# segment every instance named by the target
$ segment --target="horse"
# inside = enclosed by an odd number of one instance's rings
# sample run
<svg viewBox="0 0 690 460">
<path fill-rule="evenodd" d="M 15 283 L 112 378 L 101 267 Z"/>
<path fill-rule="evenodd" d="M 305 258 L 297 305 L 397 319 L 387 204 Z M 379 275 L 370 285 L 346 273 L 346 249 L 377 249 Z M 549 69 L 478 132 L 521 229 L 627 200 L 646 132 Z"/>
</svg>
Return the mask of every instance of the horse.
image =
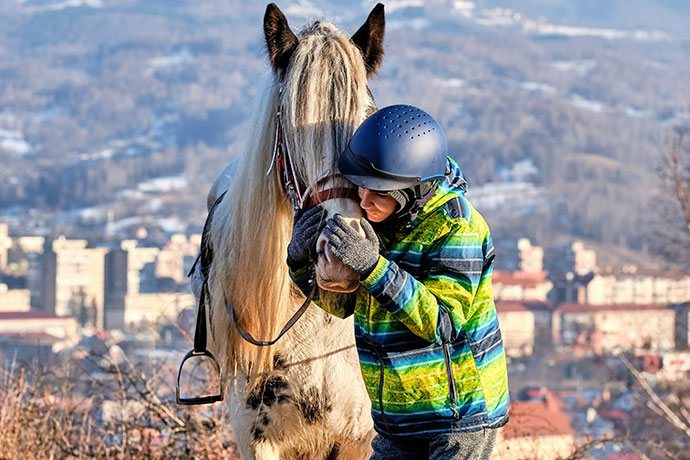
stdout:
<svg viewBox="0 0 690 460">
<path fill-rule="evenodd" d="M 209 230 L 214 262 L 209 277 L 209 348 L 219 360 L 235 441 L 243 458 L 260 460 L 280 458 L 335 459 L 367 458 L 374 433 L 369 398 L 360 373 L 353 333 L 353 318 L 339 319 L 313 305 L 274 346 L 257 346 L 246 340 L 246 334 L 269 342 L 306 299 L 290 280 L 286 260 L 295 210 L 319 204 L 331 215 L 338 213 L 347 217 L 356 228 L 361 214 L 353 185 L 337 174 L 337 160 L 357 126 L 376 108 L 367 80 L 378 72 L 382 61 L 385 20 L 383 4 L 376 5 L 363 25 L 350 37 L 330 23 L 315 21 L 295 35 L 281 10 L 273 2 L 266 7 L 263 26 L 270 68 L 248 124 L 246 144 L 237 162 L 225 169 L 211 189 L 208 202 L 213 202 L 222 189 L 228 192 L 217 204 Z M 318 237 L 315 288 L 322 299 L 334 295 L 336 301 L 358 288 L 358 277 L 329 253 L 322 236 Z M 287 152 L 287 159 L 275 158 L 282 151 Z"/>
</svg>

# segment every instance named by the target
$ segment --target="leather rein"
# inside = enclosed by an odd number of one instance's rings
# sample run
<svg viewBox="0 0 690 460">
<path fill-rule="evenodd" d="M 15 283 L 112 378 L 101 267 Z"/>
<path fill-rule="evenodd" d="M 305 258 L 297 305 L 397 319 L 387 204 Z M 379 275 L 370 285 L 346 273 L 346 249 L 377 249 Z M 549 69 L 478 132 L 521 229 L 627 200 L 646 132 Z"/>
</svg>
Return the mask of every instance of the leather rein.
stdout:
<svg viewBox="0 0 690 460">
<path fill-rule="evenodd" d="M 266 177 L 275 170 L 281 189 L 288 197 L 296 214 L 301 213 L 328 200 L 343 198 L 357 200 L 357 194 L 355 189 L 351 187 L 340 187 L 322 188 L 330 179 L 341 177 L 337 171 L 329 170 L 312 185 L 305 187 L 296 173 L 293 160 L 284 137 L 280 109 L 276 114 L 276 131 L 272 159 Z M 306 311 L 315 294 L 317 287 L 315 280 L 310 280 L 313 287 L 301 306 L 292 316 L 274 339 L 270 340 L 258 340 L 240 326 L 234 309 L 225 296 L 226 309 L 231 313 L 232 322 L 237 331 L 244 340 L 256 346 L 270 346 L 274 344 L 288 332 Z M 208 273 L 202 273 L 204 282 L 200 299 L 195 332 L 195 349 L 199 352 L 206 349 L 206 316 L 205 309 L 206 299 L 211 297 L 207 285 Z M 210 221 L 216 207 L 223 199 L 225 193 L 217 199 L 210 211 L 202 236 L 202 253 L 197 260 L 201 259 L 203 268 L 204 264 L 203 252 L 205 248 L 209 250 L 206 233 L 210 228 Z"/>
</svg>

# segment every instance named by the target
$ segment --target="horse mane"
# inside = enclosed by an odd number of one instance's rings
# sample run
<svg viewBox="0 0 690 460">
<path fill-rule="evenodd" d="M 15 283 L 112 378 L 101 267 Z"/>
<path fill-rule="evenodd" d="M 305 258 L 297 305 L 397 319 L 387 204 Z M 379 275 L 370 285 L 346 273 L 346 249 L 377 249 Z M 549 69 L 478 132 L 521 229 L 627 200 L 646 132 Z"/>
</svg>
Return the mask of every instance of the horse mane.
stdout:
<svg viewBox="0 0 690 460">
<path fill-rule="evenodd" d="M 232 324 L 226 307 L 234 309 L 239 325 L 260 340 L 273 339 L 304 297 L 293 289 L 285 261 L 292 228 L 293 214 L 289 201 L 282 191 L 275 174 L 265 175 L 271 163 L 276 125 L 276 113 L 280 110 L 285 140 L 303 184 L 312 184 L 326 172 L 335 170 L 338 156 L 345 147 L 354 130 L 374 106 L 367 88 L 367 75 L 361 52 L 344 33 L 330 23 L 316 22 L 299 33 L 300 39 L 283 79 L 271 72 L 264 80 L 265 85 L 247 127 L 245 144 L 234 180 L 214 217 L 211 230 L 211 243 L 214 250 L 214 261 L 209 284 L 212 302 L 210 309 L 211 339 L 213 351 L 228 371 L 240 370 L 254 377 L 273 369 L 274 347 L 258 347 L 243 341 Z"/>
</svg>

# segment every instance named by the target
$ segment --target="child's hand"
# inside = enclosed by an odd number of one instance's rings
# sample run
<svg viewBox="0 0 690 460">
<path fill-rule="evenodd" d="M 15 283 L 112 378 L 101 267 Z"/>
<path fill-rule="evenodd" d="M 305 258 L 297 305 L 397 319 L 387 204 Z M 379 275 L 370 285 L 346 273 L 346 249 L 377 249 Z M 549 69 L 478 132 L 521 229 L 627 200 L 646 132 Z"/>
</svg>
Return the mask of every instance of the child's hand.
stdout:
<svg viewBox="0 0 690 460">
<path fill-rule="evenodd" d="M 365 233 L 366 237 L 364 238 L 337 213 L 333 218 L 328 221 L 324 230 L 324 234 L 327 239 L 327 247 L 331 253 L 339 259 L 347 266 L 358 273 L 362 278 L 366 277 L 372 271 L 378 260 L 379 254 L 379 241 L 375 232 L 369 223 L 364 219 L 360 219 L 360 224 Z"/>
<path fill-rule="evenodd" d="M 326 222 L 325 217 L 327 212 L 320 206 L 316 206 L 296 217 L 293 226 L 293 231 L 291 240 L 288 246 L 288 255 L 287 262 L 289 266 L 294 268 L 302 266 L 306 264 L 311 260 L 315 259 L 316 247 L 316 241 Z"/>
</svg>

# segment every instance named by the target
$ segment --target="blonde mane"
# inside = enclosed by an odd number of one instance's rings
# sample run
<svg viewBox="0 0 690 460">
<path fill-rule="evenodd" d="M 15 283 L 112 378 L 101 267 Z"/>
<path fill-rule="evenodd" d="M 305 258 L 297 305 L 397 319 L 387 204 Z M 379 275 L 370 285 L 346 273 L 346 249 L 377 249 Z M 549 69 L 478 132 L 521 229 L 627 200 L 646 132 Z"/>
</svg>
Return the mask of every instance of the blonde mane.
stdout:
<svg viewBox="0 0 690 460">
<path fill-rule="evenodd" d="M 247 127 L 247 138 L 234 180 L 225 198 L 214 214 L 211 236 L 214 258 L 210 282 L 212 304 L 210 309 L 211 347 L 225 369 L 231 372 L 241 369 L 245 374 L 254 376 L 272 370 L 274 347 L 257 347 L 244 341 L 237 333 L 226 310 L 226 303 L 234 309 L 239 325 L 260 340 L 273 339 L 304 297 L 293 290 L 285 261 L 292 226 L 293 214 L 289 201 L 281 190 L 275 174 L 265 177 L 272 158 L 277 112 L 281 110 L 285 140 L 304 184 L 312 184 L 325 173 L 334 171 L 339 153 L 344 149 L 354 130 L 374 106 L 367 89 L 367 76 L 361 52 L 344 34 L 331 24 L 316 22 L 299 33 L 299 43 L 281 82 L 271 73 Z"/>
</svg>

